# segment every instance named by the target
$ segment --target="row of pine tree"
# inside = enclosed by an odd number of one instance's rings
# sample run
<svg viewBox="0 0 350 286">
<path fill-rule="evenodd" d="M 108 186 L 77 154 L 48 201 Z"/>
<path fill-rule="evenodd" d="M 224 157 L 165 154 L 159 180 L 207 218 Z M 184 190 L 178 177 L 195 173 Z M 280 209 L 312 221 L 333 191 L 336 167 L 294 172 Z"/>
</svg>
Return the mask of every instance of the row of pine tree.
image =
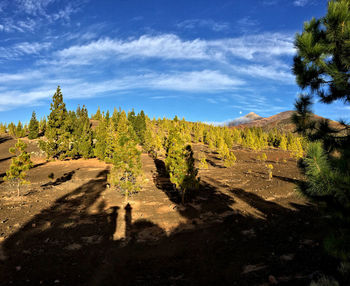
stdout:
<svg viewBox="0 0 350 286">
<path fill-rule="evenodd" d="M 173 120 L 165 119 L 151 119 L 142 111 L 136 115 L 133 110 L 127 113 L 123 110 L 114 109 L 113 113 L 97 111 L 90 119 L 86 107 L 78 107 L 76 111 L 67 110 L 60 87 L 58 87 L 52 99 L 49 116 L 39 122 L 34 111 L 28 127 L 22 127 L 21 121 L 16 125 L 12 123 L 7 125 L 1 124 L 1 132 L 19 138 L 28 135 L 29 139 L 38 139 L 40 148 L 46 153 L 48 159 L 55 158 L 60 160 L 82 158 L 86 159 L 95 157 L 113 165 L 108 178 L 110 185 L 119 188 L 127 195 L 140 190 L 143 181 L 140 157 L 142 150 L 155 158 L 160 156 L 165 158 L 165 165 L 171 180 L 176 188 L 182 191 L 183 201 L 186 190 L 198 188 L 197 171 L 195 167 L 191 143 L 205 143 L 212 151 L 217 152 L 226 167 L 232 167 L 237 159 L 232 149 L 236 146 L 241 146 L 255 150 L 262 150 L 269 147 L 274 147 L 289 151 L 296 158 L 301 158 L 307 143 L 303 137 L 290 133 L 282 133 L 275 129 L 265 133 L 261 128 L 235 129 L 224 127 L 219 127 L 197 122 L 188 122 L 175 116 Z M 201 159 L 202 166 L 206 164 L 206 159 L 203 153 Z M 93 119 L 97 124 L 93 131 L 92 124 Z"/>
</svg>

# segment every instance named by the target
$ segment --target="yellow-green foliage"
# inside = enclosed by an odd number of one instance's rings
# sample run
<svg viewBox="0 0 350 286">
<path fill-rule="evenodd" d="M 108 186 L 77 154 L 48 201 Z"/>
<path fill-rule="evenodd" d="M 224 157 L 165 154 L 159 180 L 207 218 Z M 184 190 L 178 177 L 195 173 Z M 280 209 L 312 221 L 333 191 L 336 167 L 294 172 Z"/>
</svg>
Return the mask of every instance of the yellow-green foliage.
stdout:
<svg viewBox="0 0 350 286">
<path fill-rule="evenodd" d="M 219 138 L 218 142 L 218 148 L 217 150 L 219 154 L 219 157 L 224 161 L 224 165 L 225 167 L 229 167 L 233 166 L 236 161 L 236 158 L 233 152 L 230 151 L 227 145 L 223 139 L 221 138 Z"/>
<path fill-rule="evenodd" d="M 273 165 L 272 164 L 268 164 L 267 166 L 266 164 L 268 175 L 268 180 L 272 180 L 272 178 L 273 174 L 272 176 Z"/>
<path fill-rule="evenodd" d="M 186 191 L 191 190 L 197 189 L 199 185 L 198 179 L 196 178 L 199 170 L 195 168 L 194 163 L 193 152 L 191 146 L 185 144 L 185 140 L 180 132 L 179 128 L 174 128 L 169 134 L 166 146 L 166 154 L 165 165 L 170 177 L 170 181 L 175 184 L 176 188 L 180 189 L 182 193 L 182 202 L 184 203 Z"/>
<path fill-rule="evenodd" d="M 235 164 L 236 160 L 236 157 L 232 151 L 230 151 L 228 155 L 225 159 L 224 162 L 224 166 L 227 167 L 231 167 Z"/>
<path fill-rule="evenodd" d="M 208 163 L 206 159 L 206 156 L 203 154 L 202 153 L 200 157 L 200 161 L 199 168 L 202 169 L 208 169 Z"/>
<path fill-rule="evenodd" d="M 304 152 L 301 141 L 301 138 L 296 136 L 288 135 L 288 143 L 287 148 L 290 152 L 291 150 L 291 157 L 293 157 L 297 159 L 302 158 L 304 154 Z"/>
<path fill-rule="evenodd" d="M 163 132 L 160 127 L 157 128 L 155 124 L 150 121 L 146 121 L 146 132 L 145 130 L 143 149 L 153 157 L 156 158 L 161 154 L 164 154 L 163 142 L 163 138 L 164 138 Z"/>
<path fill-rule="evenodd" d="M 122 111 L 118 121 L 117 130 L 113 134 L 113 153 L 109 158 L 113 164 L 113 167 L 108 177 L 108 181 L 111 185 L 116 187 L 124 193 L 127 199 L 130 194 L 131 194 L 140 190 L 142 185 L 142 174 L 140 152 L 137 148 L 134 133 L 124 111 Z"/>
<path fill-rule="evenodd" d="M 30 183 L 26 180 L 27 172 L 32 166 L 33 165 L 29 155 L 26 151 L 27 145 L 22 140 L 18 139 L 17 144 L 16 142 L 15 147 L 11 147 L 9 150 L 10 153 L 14 155 L 18 155 L 16 157 L 12 158 L 11 164 L 8 171 L 7 170 L 6 175 L 4 178 L 5 181 L 12 181 L 16 183 L 17 183 L 17 188 L 18 194 L 19 196 L 20 186 L 21 185 L 25 184 Z"/>
<path fill-rule="evenodd" d="M 0 134 L 5 134 L 6 132 L 6 124 L 0 123 Z"/>
</svg>

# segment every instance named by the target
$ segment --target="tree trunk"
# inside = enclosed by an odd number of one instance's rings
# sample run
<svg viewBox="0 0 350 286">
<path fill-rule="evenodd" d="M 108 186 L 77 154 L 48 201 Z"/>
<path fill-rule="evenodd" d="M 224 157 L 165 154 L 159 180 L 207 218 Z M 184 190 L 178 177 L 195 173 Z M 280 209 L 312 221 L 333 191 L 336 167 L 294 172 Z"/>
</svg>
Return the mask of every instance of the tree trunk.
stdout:
<svg viewBox="0 0 350 286">
<path fill-rule="evenodd" d="M 182 192 L 182 205 L 186 204 L 185 203 L 185 189 L 183 189 Z"/>
</svg>

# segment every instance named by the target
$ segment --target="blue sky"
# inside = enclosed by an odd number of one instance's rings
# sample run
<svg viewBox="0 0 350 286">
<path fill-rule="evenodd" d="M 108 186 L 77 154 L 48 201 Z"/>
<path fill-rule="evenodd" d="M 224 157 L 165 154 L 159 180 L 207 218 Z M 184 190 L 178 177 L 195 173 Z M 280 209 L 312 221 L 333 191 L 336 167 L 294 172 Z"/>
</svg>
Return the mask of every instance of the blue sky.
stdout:
<svg viewBox="0 0 350 286">
<path fill-rule="evenodd" d="M 39 118 L 49 113 L 49 105 L 57 86 L 61 86 L 65 102 L 69 109 L 76 109 L 78 104 L 87 106 L 90 112 L 95 112 L 99 105 L 103 110 L 117 108 L 143 110 L 151 117 L 172 117 L 176 114 L 191 121 L 222 122 L 238 117 L 252 111 L 262 116 L 268 116 L 293 108 L 293 102 L 300 91 L 291 72 L 292 59 L 295 52 L 293 42 L 295 33 L 302 30 L 303 22 L 314 16 L 319 17 L 325 14 L 328 1 L 306 0 L 250 0 L 220 1 L 204 0 L 200 1 L 180 0 L 98 0 L 0 0 L 0 121 L 29 121 L 32 110 L 36 111 Z M 349 109 L 341 104 L 333 104 L 332 108 L 317 103 L 314 107 L 315 113 L 334 119 L 349 119 Z"/>
</svg>

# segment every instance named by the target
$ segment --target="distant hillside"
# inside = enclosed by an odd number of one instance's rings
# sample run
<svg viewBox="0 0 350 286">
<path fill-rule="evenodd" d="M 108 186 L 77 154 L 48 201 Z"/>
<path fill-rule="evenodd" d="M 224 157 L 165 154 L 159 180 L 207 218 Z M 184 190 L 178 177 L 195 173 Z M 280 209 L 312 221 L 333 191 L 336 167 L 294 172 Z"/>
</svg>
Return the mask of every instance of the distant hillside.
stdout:
<svg viewBox="0 0 350 286">
<path fill-rule="evenodd" d="M 254 127 L 260 127 L 264 130 L 267 131 L 271 129 L 276 128 L 279 130 L 286 131 L 294 131 L 295 127 L 291 120 L 291 117 L 294 112 L 295 111 L 285 111 L 269 117 L 264 118 L 260 117 L 260 119 L 253 120 L 248 122 L 234 125 L 227 125 L 229 126 L 233 126 L 237 128 Z M 339 128 L 341 126 L 338 122 L 330 120 L 330 123 L 331 127 L 335 128 Z M 315 120 L 319 120 L 326 119 L 322 117 L 317 115 L 313 115 L 313 119 Z M 252 114 L 250 113 L 245 116 Z"/>
</svg>

